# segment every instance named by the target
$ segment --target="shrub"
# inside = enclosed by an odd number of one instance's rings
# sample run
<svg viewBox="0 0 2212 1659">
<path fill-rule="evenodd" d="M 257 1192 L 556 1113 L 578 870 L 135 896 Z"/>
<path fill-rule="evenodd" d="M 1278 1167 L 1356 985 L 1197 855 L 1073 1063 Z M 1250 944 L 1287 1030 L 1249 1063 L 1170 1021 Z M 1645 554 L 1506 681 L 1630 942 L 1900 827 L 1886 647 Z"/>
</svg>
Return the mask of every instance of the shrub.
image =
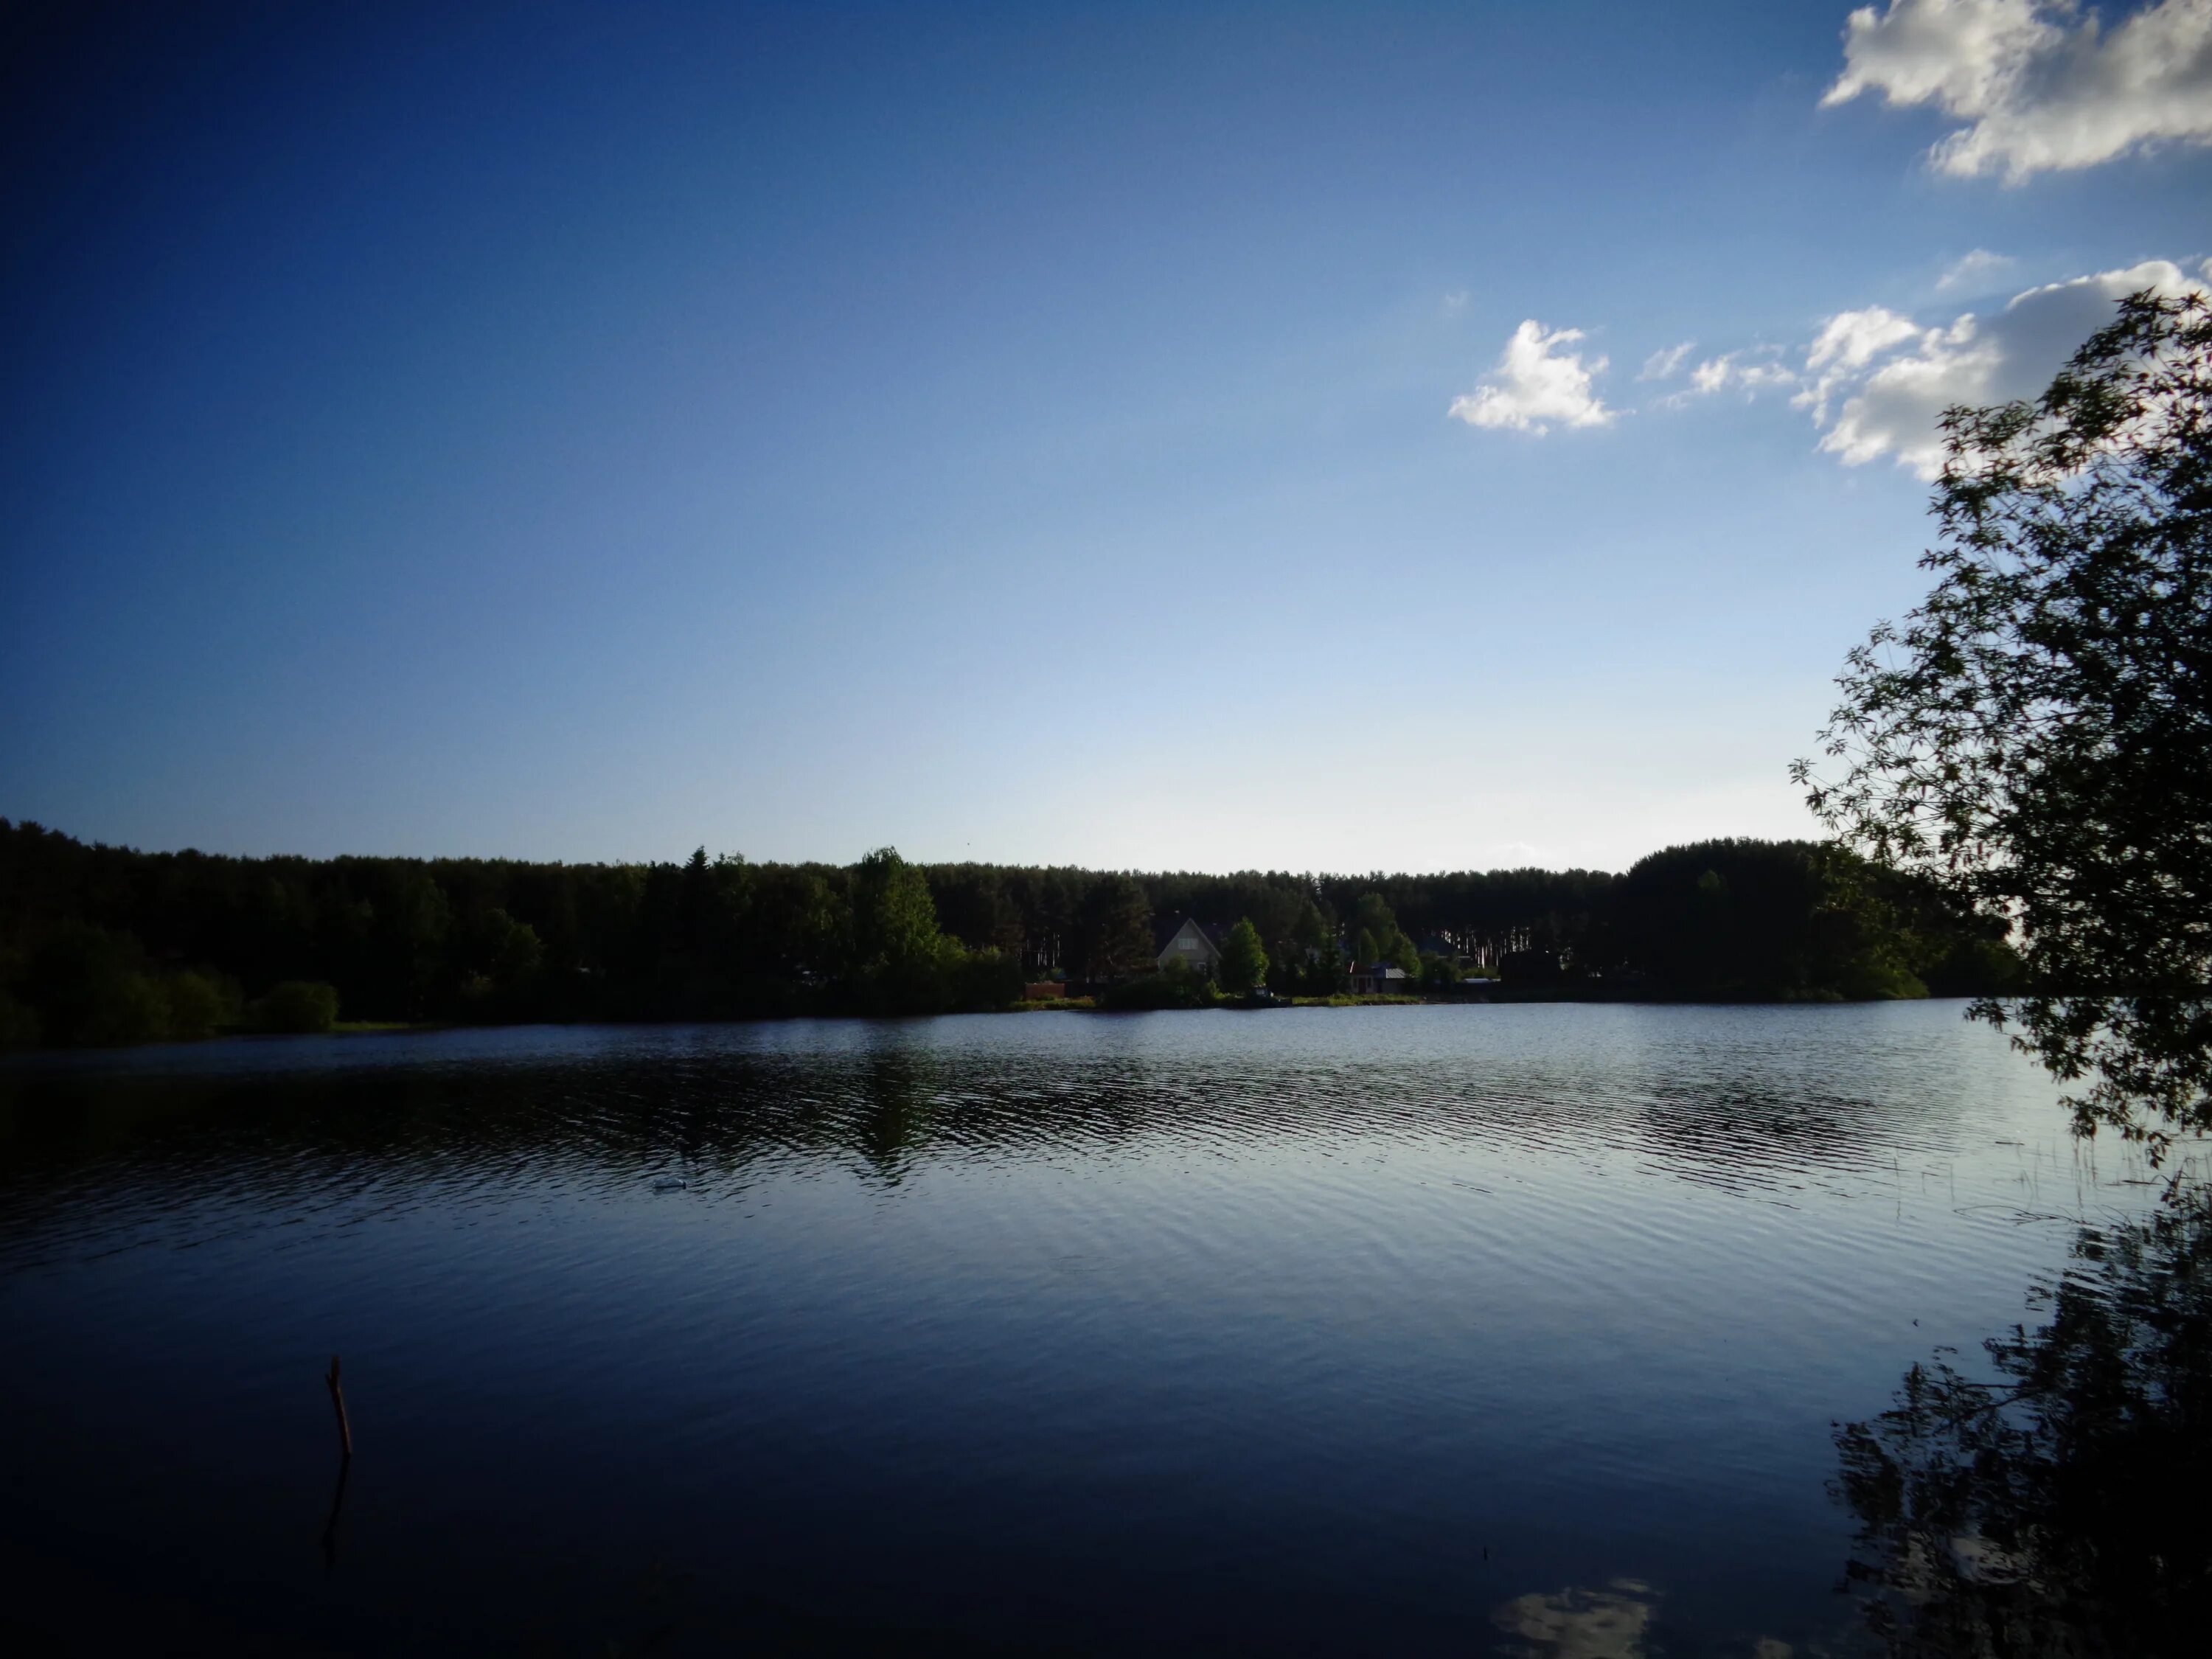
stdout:
<svg viewBox="0 0 2212 1659">
<path fill-rule="evenodd" d="M 297 1034 L 327 1032 L 336 1024 L 339 996 L 335 987 L 321 981 L 285 981 L 272 987 L 255 1005 L 253 1024 L 262 1030 Z"/>
<path fill-rule="evenodd" d="M 1217 1005 L 1219 997 L 1212 981 L 1178 964 L 1164 971 L 1123 981 L 1109 988 L 1099 1000 L 1108 1009 L 1127 1012 L 1211 1007 Z"/>
<path fill-rule="evenodd" d="M 203 970 L 182 970 L 164 975 L 160 983 L 167 1010 L 167 1035 L 174 1039 L 197 1039 L 211 1036 L 219 1027 L 234 1023 L 239 1016 L 240 1000 L 236 985 L 223 976 Z"/>
<path fill-rule="evenodd" d="M 169 1011 L 160 985 L 144 969 L 143 950 L 134 938 L 84 924 L 70 924 L 53 932 L 33 955 L 24 984 L 46 1042 L 68 1046 L 99 1047 L 157 1040 L 168 1034 Z"/>
<path fill-rule="evenodd" d="M 966 954 L 953 971 L 954 999 L 957 1006 L 973 1009 L 1000 1008 L 1023 1000 L 1026 985 L 1018 958 L 1000 952 L 987 951 Z"/>
</svg>

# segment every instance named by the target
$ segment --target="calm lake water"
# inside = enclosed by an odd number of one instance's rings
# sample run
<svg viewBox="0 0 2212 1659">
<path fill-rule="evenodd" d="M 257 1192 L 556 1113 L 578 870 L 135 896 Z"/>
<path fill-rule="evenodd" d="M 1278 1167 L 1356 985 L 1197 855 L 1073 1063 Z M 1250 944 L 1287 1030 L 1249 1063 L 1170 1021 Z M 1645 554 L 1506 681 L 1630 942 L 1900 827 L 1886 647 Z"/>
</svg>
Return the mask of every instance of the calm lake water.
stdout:
<svg viewBox="0 0 2212 1659">
<path fill-rule="evenodd" d="M 2074 1219 L 2140 1212 L 2155 1190 L 2116 1144 L 2073 1144 L 2045 1080 L 1954 1003 L 1848 1007 L 1471 1006 L 493 1031 L 249 1042 L 16 1062 L 0 1071 L 0 1627 L 40 1632 L 38 1650 L 258 1652 L 1127 1651 L 1758 1656 L 1857 1652 L 1854 1608 L 1837 1589 L 1851 1524 L 1830 1496 L 1832 1421 L 1881 1410 L 1911 1362 L 2020 1321 L 2028 1279 L 2063 1270 Z M 337 1441 L 322 1370 L 340 1353 L 358 1444 L 332 1527 Z"/>
</svg>

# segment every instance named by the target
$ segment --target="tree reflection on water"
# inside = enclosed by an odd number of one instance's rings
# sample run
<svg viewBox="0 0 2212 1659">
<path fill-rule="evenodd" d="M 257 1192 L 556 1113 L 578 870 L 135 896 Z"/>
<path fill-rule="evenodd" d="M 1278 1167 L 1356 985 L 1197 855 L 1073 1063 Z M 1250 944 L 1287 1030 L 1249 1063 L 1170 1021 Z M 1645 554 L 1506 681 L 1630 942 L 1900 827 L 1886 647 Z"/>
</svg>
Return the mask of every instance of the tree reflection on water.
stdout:
<svg viewBox="0 0 2212 1659">
<path fill-rule="evenodd" d="M 2212 1468 L 2212 1196 L 2202 1187 L 2176 1195 L 2148 1221 L 2081 1231 L 2073 1249 L 2078 1266 L 2034 1298 L 2046 1321 L 1986 1341 L 1994 1376 L 1968 1377 L 1942 1352 L 1907 1374 L 1893 1408 L 1871 1421 L 1839 1427 L 1840 1493 L 1860 1524 L 1847 1579 L 1860 1592 L 1869 1623 L 1892 1654 L 1918 1656 L 2147 1656 L 2206 1652 L 2212 1575 L 2212 1516 L 2204 1501 Z"/>
</svg>

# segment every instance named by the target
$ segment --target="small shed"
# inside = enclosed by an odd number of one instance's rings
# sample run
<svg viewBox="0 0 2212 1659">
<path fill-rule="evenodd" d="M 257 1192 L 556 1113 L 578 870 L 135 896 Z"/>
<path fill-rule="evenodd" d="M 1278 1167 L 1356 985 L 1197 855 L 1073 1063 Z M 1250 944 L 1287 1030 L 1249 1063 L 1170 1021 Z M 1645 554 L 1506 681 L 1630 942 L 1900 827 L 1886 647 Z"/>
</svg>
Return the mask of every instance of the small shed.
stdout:
<svg viewBox="0 0 2212 1659">
<path fill-rule="evenodd" d="M 1401 967 L 1389 962 L 1355 966 L 1350 977 L 1354 994 L 1382 994 L 1402 993 L 1410 986 L 1410 977 Z"/>
</svg>

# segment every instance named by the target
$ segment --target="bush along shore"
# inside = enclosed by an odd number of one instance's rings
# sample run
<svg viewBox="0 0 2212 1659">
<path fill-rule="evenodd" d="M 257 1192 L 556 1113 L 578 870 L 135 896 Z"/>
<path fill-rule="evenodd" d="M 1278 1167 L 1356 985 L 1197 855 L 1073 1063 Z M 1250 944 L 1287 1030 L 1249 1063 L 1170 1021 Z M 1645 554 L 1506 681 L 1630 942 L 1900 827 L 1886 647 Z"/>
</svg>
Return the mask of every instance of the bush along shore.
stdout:
<svg viewBox="0 0 2212 1659">
<path fill-rule="evenodd" d="M 914 864 L 884 848 L 849 866 L 767 864 L 697 851 L 684 863 L 557 865 L 494 860 L 236 858 L 90 845 L 39 825 L 0 820 L 0 1047 L 85 1046 L 192 1038 L 231 1030 L 302 1032 L 431 1024 L 726 1019 L 804 1014 L 902 1014 L 1035 1006 L 1111 1010 L 1459 999 L 1664 998 L 1794 1000 L 2002 994 L 2017 969 L 2001 920 L 1961 909 L 1929 884 L 1814 843 L 1723 840 L 1665 849 L 1620 873 L 1526 870 L 1417 876 L 1094 872 L 1072 868 Z M 1206 975 L 1159 964 L 1161 923 L 1184 916 L 1206 923 L 1221 950 Z"/>
</svg>

